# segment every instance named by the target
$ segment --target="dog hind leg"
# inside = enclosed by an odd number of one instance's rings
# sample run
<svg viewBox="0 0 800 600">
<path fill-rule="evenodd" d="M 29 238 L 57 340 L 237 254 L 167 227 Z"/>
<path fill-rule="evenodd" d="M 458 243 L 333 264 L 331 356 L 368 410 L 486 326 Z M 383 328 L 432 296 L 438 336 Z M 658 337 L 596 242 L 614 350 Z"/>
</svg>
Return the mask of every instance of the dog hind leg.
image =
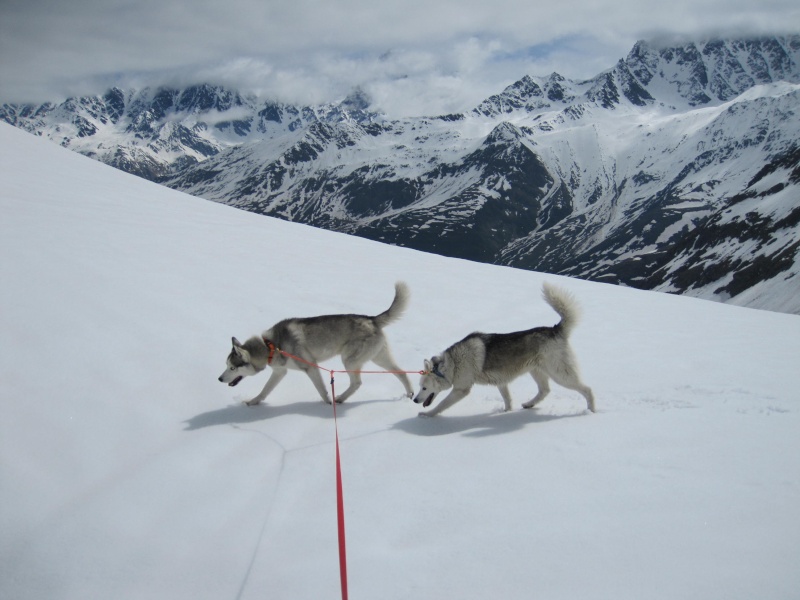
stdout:
<svg viewBox="0 0 800 600">
<path fill-rule="evenodd" d="M 360 388 L 362 381 L 360 372 L 366 362 L 371 360 L 386 369 L 398 370 L 386 348 L 386 341 L 382 336 L 377 335 L 347 345 L 341 355 L 343 364 L 350 378 L 350 385 L 343 393 L 336 398 L 337 403 L 342 403 Z M 413 395 L 413 388 L 408 384 L 407 388 Z"/>
<path fill-rule="evenodd" d="M 414 394 L 414 391 L 406 374 L 402 372 L 400 368 L 395 362 L 387 346 L 384 346 L 372 360 L 375 364 L 384 369 L 393 373 L 405 388 L 407 397 L 412 398 Z"/>
<path fill-rule="evenodd" d="M 348 373 L 349 379 L 349 386 L 344 392 L 338 395 L 335 399 L 336 403 L 341 403 L 346 400 L 361 387 L 362 381 L 360 372 L 365 362 L 367 362 L 374 351 L 368 344 L 362 343 L 353 344 L 346 348 L 341 357 L 345 369 Z"/>
<path fill-rule="evenodd" d="M 342 403 L 356 391 L 359 389 L 362 383 L 360 372 L 363 364 L 345 363 L 345 368 L 348 372 L 350 382 L 349 386 L 343 393 L 338 395 L 334 400 L 338 403 Z"/>
<path fill-rule="evenodd" d="M 560 369 L 555 372 L 551 373 L 553 380 L 560 385 L 566 388 L 579 392 L 586 399 L 588 411 L 595 412 L 595 400 L 592 390 L 581 381 L 576 369 L 570 365 L 566 365 L 565 368 Z"/>
</svg>

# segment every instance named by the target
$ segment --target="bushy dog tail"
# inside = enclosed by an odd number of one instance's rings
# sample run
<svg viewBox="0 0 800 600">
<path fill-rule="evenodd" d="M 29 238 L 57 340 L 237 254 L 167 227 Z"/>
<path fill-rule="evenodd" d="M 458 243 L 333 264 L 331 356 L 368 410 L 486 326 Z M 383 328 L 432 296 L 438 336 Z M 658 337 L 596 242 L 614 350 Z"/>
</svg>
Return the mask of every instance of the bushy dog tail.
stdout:
<svg viewBox="0 0 800 600">
<path fill-rule="evenodd" d="M 395 321 L 400 318 L 407 307 L 410 295 L 409 287 L 403 282 L 397 282 L 395 285 L 395 297 L 390 307 L 384 312 L 374 317 L 376 325 L 381 328 Z"/>
<path fill-rule="evenodd" d="M 560 323 L 556 327 L 560 328 L 565 338 L 568 337 L 580 318 L 580 308 L 574 297 L 567 291 L 547 283 L 544 283 L 542 290 L 542 295 L 545 301 L 560 315 L 561 319 Z"/>
</svg>

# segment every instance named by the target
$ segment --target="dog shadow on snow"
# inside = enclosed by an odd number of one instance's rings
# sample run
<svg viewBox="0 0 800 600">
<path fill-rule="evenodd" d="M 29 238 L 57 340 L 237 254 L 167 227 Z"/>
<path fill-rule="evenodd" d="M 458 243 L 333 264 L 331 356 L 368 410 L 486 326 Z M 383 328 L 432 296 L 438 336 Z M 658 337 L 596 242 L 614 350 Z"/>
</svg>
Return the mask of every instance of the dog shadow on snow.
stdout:
<svg viewBox="0 0 800 600">
<path fill-rule="evenodd" d="M 502 412 L 465 416 L 448 416 L 444 415 L 430 418 L 414 416 L 395 423 L 391 429 L 422 437 L 432 437 L 456 434 L 460 433 L 467 437 L 481 438 L 516 431 L 530 425 L 556 420 L 588 415 L 588 411 L 560 414 L 542 414 L 533 409 L 528 410 L 518 409 L 507 413 Z M 282 405 L 261 404 L 253 407 L 237 403 L 214 410 L 199 414 L 184 421 L 186 431 L 193 431 L 209 427 L 229 425 L 243 425 L 290 415 L 295 415 L 325 419 L 333 419 L 333 406 L 317 400 L 303 402 L 295 402 Z M 384 402 L 396 402 L 396 399 L 351 400 L 346 403 L 336 405 L 337 417 L 342 418 L 351 410 L 362 405 L 373 405 Z"/>
<path fill-rule="evenodd" d="M 295 402 L 283 405 L 273 405 L 264 403 L 254 406 L 248 406 L 241 403 L 232 404 L 222 408 L 202 413 L 184 421 L 186 431 L 192 431 L 208 427 L 224 425 L 240 425 L 273 419 L 283 416 L 292 415 L 333 419 L 333 406 L 317 400 L 303 402 Z M 373 404 L 383 402 L 392 402 L 391 398 L 384 400 L 351 400 L 346 403 L 336 405 L 337 416 L 341 418 L 350 410 L 362 404 Z"/>
<path fill-rule="evenodd" d="M 449 416 L 443 415 L 430 418 L 416 416 L 396 423 L 392 429 L 402 431 L 409 434 L 425 437 L 432 437 L 449 435 L 461 433 L 466 437 L 480 438 L 496 435 L 505 434 L 522 429 L 528 425 L 569 418 L 584 416 L 588 411 L 556 415 L 550 414 L 540 414 L 534 409 L 518 409 L 513 411 L 469 416 Z"/>
</svg>

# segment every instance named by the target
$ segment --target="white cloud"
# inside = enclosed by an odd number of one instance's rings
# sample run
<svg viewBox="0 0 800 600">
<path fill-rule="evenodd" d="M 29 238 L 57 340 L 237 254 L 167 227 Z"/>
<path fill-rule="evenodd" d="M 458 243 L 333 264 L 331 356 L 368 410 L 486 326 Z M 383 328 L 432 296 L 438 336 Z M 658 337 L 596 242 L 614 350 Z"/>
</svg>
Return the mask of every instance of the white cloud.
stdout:
<svg viewBox="0 0 800 600">
<path fill-rule="evenodd" d="M 343 97 L 355 84 L 364 88 L 387 111 L 399 114 L 448 112 L 466 109 L 525 74 L 547 75 L 554 70 L 573 78 L 590 77 L 613 65 L 641 38 L 661 33 L 694 35 L 734 31 L 783 32 L 790 24 L 800 24 L 800 10 L 794 0 L 773 0 L 767 3 L 713 0 L 662 2 L 601 2 L 591 0 L 545 5 L 507 0 L 446 0 L 439 2 L 416 0 L 330 0 L 232 0 L 228 1 L 126 0 L 2 0 L 0 12 L 0 101 L 44 101 L 75 94 L 97 93 L 110 83 L 155 76 L 165 81 L 216 81 L 292 101 L 314 103 Z"/>
</svg>

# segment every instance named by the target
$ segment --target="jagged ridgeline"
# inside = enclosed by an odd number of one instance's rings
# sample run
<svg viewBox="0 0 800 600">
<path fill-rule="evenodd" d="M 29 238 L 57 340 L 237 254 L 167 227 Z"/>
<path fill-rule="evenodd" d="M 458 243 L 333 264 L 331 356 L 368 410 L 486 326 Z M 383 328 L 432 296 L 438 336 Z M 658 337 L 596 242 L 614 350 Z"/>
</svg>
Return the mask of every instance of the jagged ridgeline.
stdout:
<svg viewBox="0 0 800 600">
<path fill-rule="evenodd" d="M 118 168 L 198 196 L 259 213 L 450 256 L 782 310 L 787 294 L 798 294 L 800 218 L 800 34 L 665 45 L 640 42 L 612 68 L 587 81 L 573 81 L 554 73 L 545 77 L 526 76 L 465 113 L 394 120 L 372 111 L 368 96 L 359 90 L 337 105 L 295 106 L 258 99 L 207 84 L 179 89 L 110 90 L 103 96 L 70 99 L 60 104 L 2 105 L 0 116 L 8 122 Z"/>
</svg>

